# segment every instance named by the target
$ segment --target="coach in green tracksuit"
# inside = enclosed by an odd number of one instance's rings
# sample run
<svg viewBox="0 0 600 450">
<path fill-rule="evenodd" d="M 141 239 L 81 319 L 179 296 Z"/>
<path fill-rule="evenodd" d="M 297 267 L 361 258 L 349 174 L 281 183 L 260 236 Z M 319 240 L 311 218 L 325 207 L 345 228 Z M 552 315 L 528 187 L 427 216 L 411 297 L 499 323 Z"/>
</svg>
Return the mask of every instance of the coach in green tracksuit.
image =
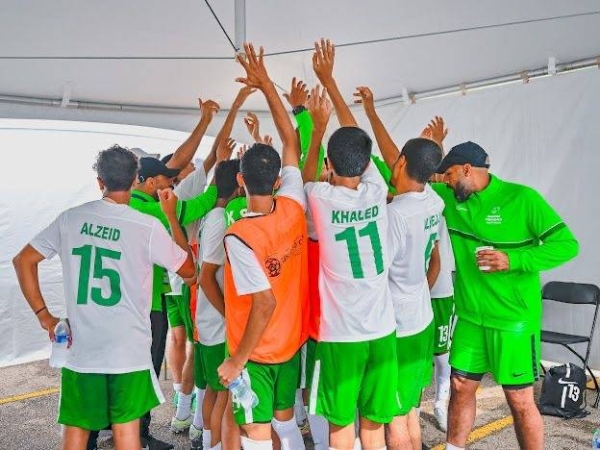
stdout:
<svg viewBox="0 0 600 450">
<path fill-rule="evenodd" d="M 543 449 L 543 424 L 533 398 L 533 384 L 538 375 L 542 310 L 540 271 L 554 268 L 575 257 L 578 252 L 578 243 L 569 229 L 551 206 L 532 188 L 504 181 L 489 173 L 489 156 L 480 146 L 472 142 L 455 145 L 442 162 L 437 172 L 445 175 L 445 184 L 434 184 L 434 188 L 445 202 L 444 214 L 450 235 L 456 263 L 455 295 L 457 322 L 453 337 L 450 359 L 453 373 L 449 412 L 448 449 L 464 448 L 474 422 L 476 409 L 475 394 L 484 373 L 490 372 L 498 384 L 502 385 L 514 418 L 520 448 Z"/>
</svg>

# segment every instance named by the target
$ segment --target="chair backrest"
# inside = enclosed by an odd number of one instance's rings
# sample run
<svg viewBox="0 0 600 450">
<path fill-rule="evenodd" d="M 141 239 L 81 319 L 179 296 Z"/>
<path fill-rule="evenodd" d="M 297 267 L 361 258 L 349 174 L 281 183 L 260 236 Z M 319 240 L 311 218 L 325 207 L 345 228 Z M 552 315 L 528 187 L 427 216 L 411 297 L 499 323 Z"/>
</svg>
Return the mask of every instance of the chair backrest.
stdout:
<svg viewBox="0 0 600 450">
<path fill-rule="evenodd" d="M 544 285 L 542 292 L 542 299 L 549 300 L 565 303 L 574 304 L 583 304 L 598 305 L 600 302 L 600 288 L 596 285 L 580 283 L 552 281 Z"/>
</svg>

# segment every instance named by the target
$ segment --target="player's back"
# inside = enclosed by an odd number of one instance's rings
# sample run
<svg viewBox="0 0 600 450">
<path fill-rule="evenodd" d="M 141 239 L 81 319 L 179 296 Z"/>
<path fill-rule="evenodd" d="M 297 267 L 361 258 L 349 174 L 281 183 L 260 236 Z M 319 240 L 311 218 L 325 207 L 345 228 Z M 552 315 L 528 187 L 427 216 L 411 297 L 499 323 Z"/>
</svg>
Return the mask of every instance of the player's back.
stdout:
<svg viewBox="0 0 600 450">
<path fill-rule="evenodd" d="M 426 276 L 430 258 L 435 244 L 439 239 L 438 234 L 442 211 L 444 206 L 441 199 L 427 184 L 423 192 L 409 192 L 396 196 L 388 206 L 389 221 L 390 225 L 389 241 L 391 256 L 389 279 L 391 292 L 399 334 L 418 332 L 428 324 L 433 316 L 431 308 L 429 287 Z"/>
<path fill-rule="evenodd" d="M 321 297 L 321 311 L 320 340 L 336 342 L 343 341 L 361 341 L 379 338 L 393 332 L 394 326 L 389 289 L 387 283 L 388 262 L 387 245 L 387 219 L 386 200 L 387 186 L 375 168 L 369 166 L 356 190 L 324 183 L 308 183 L 306 187 L 310 212 L 313 219 L 320 246 L 320 262 L 319 289 Z"/>
<path fill-rule="evenodd" d="M 149 317 L 152 287 L 152 263 L 161 261 L 172 267 L 181 261 L 183 251 L 172 242 L 157 219 L 134 210 L 127 205 L 98 200 L 73 208 L 62 213 L 52 226 L 56 226 L 55 234 L 59 240 L 68 315 L 71 320 L 74 338 L 70 359 L 72 368 L 90 372 L 119 373 L 125 370 L 141 370 L 149 367 L 150 358 L 149 347 L 151 339 Z M 156 233 L 161 233 L 162 239 L 157 239 Z"/>
</svg>

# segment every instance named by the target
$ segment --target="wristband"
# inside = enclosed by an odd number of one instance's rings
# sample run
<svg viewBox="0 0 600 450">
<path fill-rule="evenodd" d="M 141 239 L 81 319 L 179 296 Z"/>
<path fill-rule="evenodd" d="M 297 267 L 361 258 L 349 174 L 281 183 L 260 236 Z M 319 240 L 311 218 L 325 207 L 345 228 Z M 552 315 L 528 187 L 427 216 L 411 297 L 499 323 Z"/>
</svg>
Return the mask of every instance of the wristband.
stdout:
<svg viewBox="0 0 600 450">
<path fill-rule="evenodd" d="M 35 312 L 36 317 L 40 312 L 41 312 L 46 309 L 48 308 L 45 306 L 41 308 L 36 311 Z"/>
<path fill-rule="evenodd" d="M 298 106 L 297 106 L 292 109 L 292 113 L 295 115 L 297 115 L 306 110 L 307 109 L 304 105 L 300 105 Z"/>
</svg>

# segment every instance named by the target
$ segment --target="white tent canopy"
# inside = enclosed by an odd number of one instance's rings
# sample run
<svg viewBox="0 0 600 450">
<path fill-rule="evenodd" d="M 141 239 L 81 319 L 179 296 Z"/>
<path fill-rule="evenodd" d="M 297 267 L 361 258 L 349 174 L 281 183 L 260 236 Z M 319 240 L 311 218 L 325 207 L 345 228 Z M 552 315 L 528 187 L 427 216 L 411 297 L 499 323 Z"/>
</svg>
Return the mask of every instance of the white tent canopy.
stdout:
<svg viewBox="0 0 600 450">
<path fill-rule="evenodd" d="M 267 49 L 267 67 L 277 84 L 286 90 L 295 75 L 313 85 L 310 48 L 317 37 L 329 37 L 337 44 L 335 76 L 348 103 L 356 85 L 370 85 L 379 101 L 381 117 L 398 144 L 416 135 L 434 114 L 443 115 L 451 129 L 447 147 L 471 138 L 490 152 L 493 172 L 506 179 L 529 184 L 547 197 L 575 232 L 581 244 L 580 257 L 544 278 L 600 284 L 597 230 L 600 224 L 595 208 L 600 193 L 598 141 L 599 135 L 600 70 L 593 69 L 474 92 L 472 85 L 492 84 L 494 79 L 511 80 L 524 72 L 545 73 L 555 60 L 559 73 L 575 61 L 590 66 L 600 54 L 600 6 L 596 0 L 530 0 L 431 2 L 338 0 L 293 2 L 247 0 L 245 15 L 246 38 Z M 190 132 L 198 118 L 197 97 L 216 99 L 226 110 L 239 89 L 233 80 L 244 72 L 233 60 L 234 50 L 205 1 L 158 2 L 134 0 L 126 2 L 85 2 L 28 0 L 0 5 L 0 118 L 69 120 L 150 126 Z M 31 203 L 40 209 L 40 215 L 30 215 L 26 228 L 17 219 L 24 205 L 0 200 L 0 245 L 6 250 L 0 254 L 0 328 L 10 336 L 0 347 L 0 365 L 42 356 L 47 344 L 22 299 L 9 261 L 15 252 L 62 209 L 95 196 L 95 189 L 74 187 L 70 197 L 62 185 L 52 201 Z M 52 136 L 45 146 L 33 145 L 26 139 L 20 147 L 7 147 L 5 136 L 19 136 L 24 128 L 49 127 L 28 123 L 6 122 L 0 124 L 0 146 L 13 157 L 11 166 L 53 164 L 50 158 L 35 159 L 39 152 L 53 152 L 62 145 L 74 151 L 85 142 L 73 140 L 74 133 Z M 164 152 L 177 146 L 172 135 L 158 139 L 153 131 L 123 132 L 119 143 Z M 235 42 L 235 1 L 207 0 L 229 37 Z M 548 322 L 582 332 L 590 316 L 573 311 L 561 312 L 547 311 Z M 51 184 L 19 182 L 15 171 L 8 192 L 28 200 Z M 266 104 L 260 94 L 249 98 L 244 110 L 266 111 Z M 239 120 L 232 135 L 241 142 L 249 138 Z M 544 348 L 546 359 L 567 360 L 569 355 Z M 24 346 L 22 336 L 36 331 L 36 345 Z M 450 91 L 457 94 L 425 101 L 423 95 Z M 79 154 L 81 169 L 93 179 L 88 162 Z M 224 115 L 220 113 L 208 132 L 214 136 Z M 359 107 L 355 110 L 361 127 L 370 129 Z M 263 130 L 273 135 L 274 127 L 265 119 Z M 406 93 L 416 95 L 416 105 L 406 101 Z M 599 353 L 595 350 L 593 365 L 600 369 Z M 61 300 L 58 291 L 52 291 L 54 305 Z M 599 349 L 600 336 L 598 332 L 594 343 Z M 59 282 L 55 271 L 51 282 Z M 52 124 L 53 129 L 69 127 Z"/>
</svg>

